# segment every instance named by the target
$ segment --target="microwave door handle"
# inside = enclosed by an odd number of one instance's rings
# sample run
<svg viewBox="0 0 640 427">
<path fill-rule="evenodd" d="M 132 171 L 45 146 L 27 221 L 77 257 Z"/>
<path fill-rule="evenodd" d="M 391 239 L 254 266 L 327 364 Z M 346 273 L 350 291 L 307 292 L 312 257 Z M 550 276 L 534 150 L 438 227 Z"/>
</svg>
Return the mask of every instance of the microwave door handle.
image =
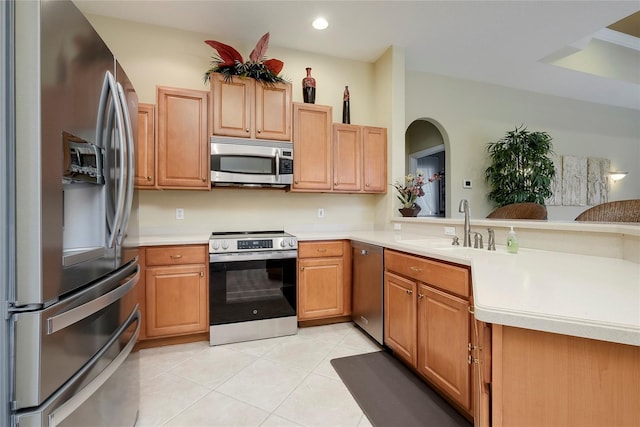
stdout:
<svg viewBox="0 0 640 427">
<path fill-rule="evenodd" d="M 117 199 L 115 207 L 115 217 L 113 223 L 114 225 L 110 232 L 108 243 L 108 248 L 114 248 L 121 224 L 124 209 L 125 189 L 125 174 L 124 167 L 126 163 L 126 150 L 124 146 L 125 142 L 124 129 L 124 120 L 121 106 L 118 100 L 118 94 L 114 78 L 112 74 L 108 72 L 109 83 L 113 100 L 113 104 L 116 114 L 116 126 L 118 141 L 119 157 L 120 159 L 118 171 L 118 184 Z"/>
<path fill-rule="evenodd" d="M 275 155 L 275 168 L 276 182 L 279 182 L 280 168 L 280 166 L 279 161 L 280 163 L 279 154 L 279 150 L 276 150 Z"/>
<path fill-rule="evenodd" d="M 119 99 L 122 108 L 124 120 L 126 140 L 124 146 L 126 146 L 126 167 L 122 167 L 126 177 L 126 192 L 122 222 L 118 236 L 118 244 L 121 244 L 128 226 L 133 196 L 134 164 L 135 160 L 133 135 L 131 122 L 131 118 L 123 88 L 121 84 L 117 82 L 117 87 Z"/>
</svg>

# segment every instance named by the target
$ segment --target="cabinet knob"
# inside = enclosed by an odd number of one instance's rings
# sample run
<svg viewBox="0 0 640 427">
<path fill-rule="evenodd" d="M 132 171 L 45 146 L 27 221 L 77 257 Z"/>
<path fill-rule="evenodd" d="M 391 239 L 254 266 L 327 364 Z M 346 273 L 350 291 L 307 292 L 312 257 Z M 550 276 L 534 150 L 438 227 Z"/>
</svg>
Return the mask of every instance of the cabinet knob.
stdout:
<svg viewBox="0 0 640 427">
<path fill-rule="evenodd" d="M 200 273 L 200 277 L 204 277 L 204 273 L 202 270 Z"/>
<path fill-rule="evenodd" d="M 246 133 L 249 133 L 250 131 L 249 127 L 248 129 L 247 127 L 245 130 Z"/>
<path fill-rule="evenodd" d="M 299 181 L 294 181 L 294 184 L 299 184 Z"/>
<path fill-rule="evenodd" d="M 339 185 L 337 181 L 335 183 L 334 181 L 334 186 L 338 186 Z"/>
<path fill-rule="evenodd" d="M 413 291 L 411 290 L 407 290 L 405 291 L 407 295 L 412 295 L 413 293 Z"/>
<path fill-rule="evenodd" d="M 470 314 L 474 314 L 475 313 L 473 308 L 472 306 L 468 306 L 468 311 Z"/>
<path fill-rule="evenodd" d="M 258 129 L 257 132 L 258 133 L 260 134 L 261 133 L 261 129 Z"/>
<path fill-rule="evenodd" d="M 304 265 L 303 267 L 302 265 L 300 268 L 300 271 L 304 271 L 305 269 Z"/>
<path fill-rule="evenodd" d="M 365 186 L 368 187 L 371 185 L 368 183 L 366 183 Z"/>
<path fill-rule="evenodd" d="M 425 295 L 420 293 L 418 293 L 418 299 L 422 299 Z"/>
</svg>

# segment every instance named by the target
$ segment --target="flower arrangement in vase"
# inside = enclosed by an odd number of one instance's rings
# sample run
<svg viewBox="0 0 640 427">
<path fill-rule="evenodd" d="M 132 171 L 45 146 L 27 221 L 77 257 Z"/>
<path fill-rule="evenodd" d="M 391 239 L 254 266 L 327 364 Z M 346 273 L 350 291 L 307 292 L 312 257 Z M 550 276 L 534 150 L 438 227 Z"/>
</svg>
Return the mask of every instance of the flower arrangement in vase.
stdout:
<svg viewBox="0 0 640 427">
<path fill-rule="evenodd" d="M 404 207 L 399 210 L 403 217 L 415 217 L 420 212 L 421 208 L 416 203 L 417 198 L 425 195 L 423 188 L 425 184 L 425 177 L 422 171 L 417 171 L 415 176 L 411 174 L 406 175 L 404 185 L 397 182 L 393 184 L 394 188 L 398 191 L 397 197 Z M 426 179 L 429 183 L 440 179 L 440 175 L 436 173 Z"/>
<path fill-rule="evenodd" d="M 261 37 L 256 46 L 250 54 L 249 61 L 245 62 L 242 56 L 237 50 L 230 46 L 214 40 L 206 40 L 205 43 L 215 49 L 217 53 L 213 58 L 211 63 L 212 67 L 205 72 L 204 79 L 205 83 L 209 81 L 211 73 L 220 73 L 224 75 L 225 81 L 230 81 L 234 76 L 243 77 L 249 77 L 266 84 L 283 83 L 289 82 L 279 75 L 284 65 L 283 61 L 276 59 L 265 59 L 265 54 L 268 47 L 270 34 L 268 32 Z"/>
</svg>

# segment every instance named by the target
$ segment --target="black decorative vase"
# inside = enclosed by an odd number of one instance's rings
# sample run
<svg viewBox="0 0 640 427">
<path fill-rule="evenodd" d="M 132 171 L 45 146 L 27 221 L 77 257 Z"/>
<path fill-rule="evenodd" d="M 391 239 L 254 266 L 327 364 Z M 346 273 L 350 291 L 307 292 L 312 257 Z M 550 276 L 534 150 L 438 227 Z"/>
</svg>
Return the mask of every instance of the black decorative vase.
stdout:
<svg viewBox="0 0 640 427">
<path fill-rule="evenodd" d="M 416 217 L 420 211 L 421 209 L 419 205 L 414 204 L 412 207 L 408 208 L 403 208 L 399 209 L 399 211 L 403 217 Z"/>
<path fill-rule="evenodd" d="M 303 78 L 302 83 L 303 95 L 303 99 L 304 103 L 308 103 L 315 104 L 316 84 L 316 80 L 311 75 L 311 68 L 307 66 L 306 71 L 306 77 Z"/>
<path fill-rule="evenodd" d="M 348 86 L 345 86 L 345 88 L 343 96 L 343 108 L 342 123 L 346 124 L 350 124 L 350 96 L 348 88 Z"/>
</svg>

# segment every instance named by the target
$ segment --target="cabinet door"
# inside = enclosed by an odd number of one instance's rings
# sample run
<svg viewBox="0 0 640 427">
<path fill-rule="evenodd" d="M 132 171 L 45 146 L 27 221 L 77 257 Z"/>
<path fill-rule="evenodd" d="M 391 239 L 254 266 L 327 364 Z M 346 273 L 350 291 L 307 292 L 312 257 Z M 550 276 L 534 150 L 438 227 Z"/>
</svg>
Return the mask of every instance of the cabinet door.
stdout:
<svg viewBox="0 0 640 427">
<path fill-rule="evenodd" d="M 384 287 L 384 343 L 393 350 L 395 355 L 402 358 L 415 368 L 416 365 L 416 338 L 417 330 L 415 294 L 416 288 L 416 283 L 389 272 L 385 272 Z"/>
<path fill-rule="evenodd" d="M 205 265 L 174 265 L 176 266 L 155 267 L 147 268 L 145 273 L 146 279 L 146 337 L 153 337 L 168 336 L 204 332 L 208 331 L 208 286 Z"/>
<path fill-rule="evenodd" d="M 298 320 L 306 320 L 338 316 L 345 314 L 345 303 L 343 281 L 344 263 L 342 258 L 316 258 L 312 259 L 299 259 L 298 294 Z"/>
<path fill-rule="evenodd" d="M 135 153 L 135 171 L 134 182 L 135 188 L 143 189 L 148 188 L 154 188 L 156 183 L 155 180 L 155 105 L 139 103 L 138 108 L 138 137 L 135 143 L 134 151 Z"/>
<path fill-rule="evenodd" d="M 291 109 L 291 85 L 283 83 L 268 85 L 256 81 L 255 88 L 255 138 L 264 139 L 286 141 L 291 141 L 292 126 L 291 125 L 292 118 Z"/>
<path fill-rule="evenodd" d="M 212 73 L 210 80 L 212 99 L 212 131 L 214 135 L 239 137 L 248 138 L 252 137 L 252 115 L 255 85 L 255 81 L 250 79 L 235 77 L 230 81 L 226 82 L 223 75 L 219 73 Z"/>
<path fill-rule="evenodd" d="M 362 157 L 363 173 L 363 184 L 362 188 L 364 192 L 375 193 L 386 193 L 387 189 L 387 133 L 386 128 L 370 127 L 363 127 Z"/>
<path fill-rule="evenodd" d="M 421 283 L 418 288 L 418 371 L 438 386 L 465 409 L 469 410 L 471 406 L 470 395 L 470 366 L 468 362 L 470 337 L 469 332 L 469 302 L 427 286 Z"/>
<path fill-rule="evenodd" d="M 354 125 L 334 123 L 333 128 L 333 190 L 355 192 L 360 191 L 361 187 L 362 147 L 362 127 Z"/>
<path fill-rule="evenodd" d="M 208 123 L 208 92 L 192 90 L 159 87 L 157 95 L 158 109 L 158 187 L 172 189 L 186 188 L 191 189 L 210 189 Z"/>
<path fill-rule="evenodd" d="M 332 110 L 331 106 L 323 106 L 312 104 L 293 103 L 293 111 L 294 181 L 291 187 L 292 191 L 327 191 L 332 189 L 332 169 L 331 130 Z"/>
</svg>

